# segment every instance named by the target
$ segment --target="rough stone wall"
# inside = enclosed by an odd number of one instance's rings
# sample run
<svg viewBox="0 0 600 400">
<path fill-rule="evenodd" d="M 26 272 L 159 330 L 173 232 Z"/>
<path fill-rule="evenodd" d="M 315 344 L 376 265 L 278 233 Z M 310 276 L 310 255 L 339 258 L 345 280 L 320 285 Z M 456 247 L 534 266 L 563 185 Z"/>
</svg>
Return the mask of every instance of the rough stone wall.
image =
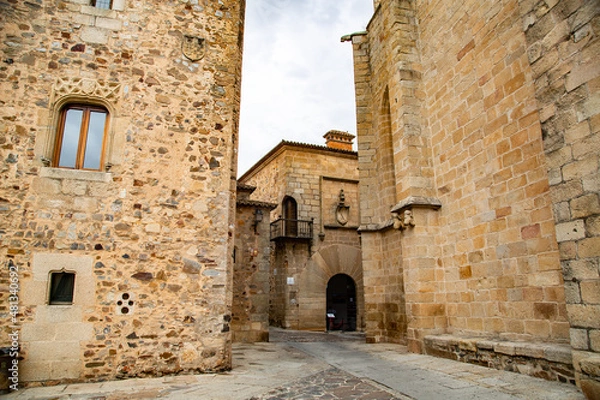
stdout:
<svg viewBox="0 0 600 400">
<path fill-rule="evenodd" d="M 244 5 L 244 1 L 114 1 L 113 10 L 97 10 L 84 0 L 20 2 L 0 0 L 0 118 L 0 255 L 3 287 L 7 282 L 7 262 L 19 268 L 19 296 L 17 322 L 21 345 L 20 382 L 97 380 L 196 371 L 224 370 L 231 367 L 232 231 L 235 196 L 236 155 Z M 60 107 L 70 101 L 100 103 L 110 111 L 109 138 L 105 158 L 108 170 L 95 172 L 54 168 L 51 163 Z M 76 272 L 73 306 L 48 306 L 48 272 L 64 268 Z M 193 62 L 182 55 L 182 36 L 186 34 L 204 38 L 204 58 Z M 8 330 L 13 330 L 6 291 L 2 290 L 2 344 L 6 343 Z"/>
<path fill-rule="evenodd" d="M 600 379 L 598 371 L 600 346 L 600 199 L 600 159 L 600 69 L 597 62 L 600 51 L 600 3 L 596 1 L 519 1 L 519 10 L 527 43 L 526 53 L 532 69 L 545 153 L 562 268 L 564 273 L 567 309 L 571 326 L 570 335 L 574 362 L 582 389 L 591 398 L 600 396 Z"/>
<path fill-rule="evenodd" d="M 270 209 L 264 205 L 248 203 L 238 204 L 236 215 L 235 257 L 234 263 L 232 319 L 231 326 L 233 333 L 233 340 L 237 342 L 249 342 L 268 341 L 269 335 L 269 292 L 270 256 L 269 223 L 268 214 Z M 264 213 L 264 219 L 256 224 L 255 220 L 255 213 L 258 208 Z"/>
<path fill-rule="evenodd" d="M 341 263 L 339 257 L 317 256 L 321 250 L 347 246 L 358 251 L 360 245 L 357 230 L 359 221 L 358 178 L 356 155 L 351 152 L 341 151 L 321 146 L 282 142 L 272 153 L 241 177 L 239 182 L 257 187 L 250 197 L 255 200 L 278 204 L 271 214 L 272 221 L 282 216 L 282 201 L 285 196 L 293 197 L 297 204 L 299 220 L 313 221 L 313 240 L 282 240 L 274 244 L 271 267 L 271 305 L 270 320 L 273 325 L 296 329 L 325 329 L 325 302 L 327 281 L 336 273 L 346 271 L 358 283 L 362 284 L 362 270 L 359 257 L 341 258 L 346 263 Z M 346 225 L 340 224 L 336 217 L 336 208 L 340 201 L 340 190 L 345 194 L 344 203 L 350 208 Z M 362 300 L 360 300 L 360 311 L 363 312 Z M 312 275 L 318 276 L 317 282 Z M 318 261 L 310 259 L 316 257 Z"/>
</svg>

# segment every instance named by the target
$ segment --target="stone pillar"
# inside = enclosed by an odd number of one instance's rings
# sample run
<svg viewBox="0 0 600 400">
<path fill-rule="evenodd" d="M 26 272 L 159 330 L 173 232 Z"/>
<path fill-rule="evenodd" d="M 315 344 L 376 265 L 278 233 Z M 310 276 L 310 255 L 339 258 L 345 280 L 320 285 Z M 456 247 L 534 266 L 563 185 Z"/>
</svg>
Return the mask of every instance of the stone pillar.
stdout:
<svg viewBox="0 0 600 400">
<path fill-rule="evenodd" d="M 391 122 L 393 157 L 395 181 L 396 201 L 401 201 L 406 199 L 410 196 L 432 197 L 436 195 L 434 188 L 432 159 L 429 132 L 422 117 L 423 92 L 421 87 L 422 69 L 419 52 L 417 45 L 418 31 L 414 7 L 414 2 L 408 1 L 391 2 L 389 12 L 396 23 L 389 26 L 390 33 L 395 36 L 392 42 L 394 59 L 390 60 L 395 68 L 389 88 L 389 95 L 391 111 Z"/>
<path fill-rule="evenodd" d="M 393 208 L 394 223 L 393 228 L 402 231 L 402 252 L 407 325 L 406 339 L 409 350 L 413 352 L 422 352 L 424 335 L 444 333 L 447 326 L 446 301 L 443 284 L 444 278 L 444 271 L 439 262 L 441 255 L 440 247 L 436 242 L 436 238 L 439 233 L 438 210 L 441 206 L 438 200 L 433 198 L 420 198 L 410 197 Z"/>
</svg>

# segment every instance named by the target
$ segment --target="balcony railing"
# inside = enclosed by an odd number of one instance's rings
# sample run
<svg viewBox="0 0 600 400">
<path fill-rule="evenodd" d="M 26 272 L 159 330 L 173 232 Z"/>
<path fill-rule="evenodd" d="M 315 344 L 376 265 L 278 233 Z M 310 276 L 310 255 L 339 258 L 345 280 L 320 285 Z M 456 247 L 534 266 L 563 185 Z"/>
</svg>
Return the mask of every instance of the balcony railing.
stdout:
<svg viewBox="0 0 600 400">
<path fill-rule="evenodd" d="M 313 235 L 313 221 L 289 219 L 280 218 L 270 224 L 270 239 L 274 240 L 282 238 L 303 239 L 312 239 Z"/>
</svg>

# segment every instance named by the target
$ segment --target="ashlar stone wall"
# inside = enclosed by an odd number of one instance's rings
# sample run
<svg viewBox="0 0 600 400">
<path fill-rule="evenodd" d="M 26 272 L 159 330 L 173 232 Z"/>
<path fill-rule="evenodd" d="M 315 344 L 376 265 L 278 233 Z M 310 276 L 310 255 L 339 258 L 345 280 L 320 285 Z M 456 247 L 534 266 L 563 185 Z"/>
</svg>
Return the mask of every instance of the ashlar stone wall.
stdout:
<svg viewBox="0 0 600 400">
<path fill-rule="evenodd" d="M 439 261 L 442 268 L 449 329 L 453 332 L 483 332 L 510 339 L 564 341 L 568 338 L 568 325 L 552 210 L 532 71 L 528 62 L 518 3 L 513 1 L 502 1 L 483 6 L 478 3 L 454 4 L 455 11 L 451 16 L 435 12 L 438 2 L 429 1 L 417 3 L 417 15 L 420 22 L 422 43 L 437 43 L 432 46 L 421 46 L 424 67 L 423 82 L 426 96 L 424 105 L 430 132 L 436 170 L 436 187 L 441 204 L 440 219 L 441 234 L 437 242 L 441 246 L 442 256 Z"/>
<path fill-rule="evenodd" d="M 569 329 L 554 221 L 532 70 L 528 60 L 518 1 L 493 2 L 379 1 L 366 32 L 343 37 L 353 43 L 355 62 L 363 250 L 366 292 L 367 320 L 367 336 L 375 340 L 406 340 L 413 351 L 421 351 L 424 335 L 445 333 L 500 337 L 507 339 L 567 342 Z M 384 275 L 392 278 L 395 284 L 377 283 Z M 390 302 L 405 309 L 398 314 Z M 386 319 L 396 321 L 396 325 L 386 324 Z M 389 183 L 385 174 L 394 176 Z M 403 220 L 409 211 L 408 224 Z"/>
<path fill-rule="evenodd" d="M 84 381 L 230 369 L 231 365 L 231 318 L 236 159 L 244 1 L 156 1 L 114 0 L 112 11 L 93 8 L 88 0 L 28 1 L 4 0 L 0 4 L 0 232 L 2 346 L 7 344 L 7 333 L 14 329 L 20 333 L 20 383 Z M 108 139 L 101 172 L 56 168 L 52 161 L 61 107 L 70 103 L 98 104 L 109 111 Z M 48 305 L 49 273 L 63 270 L 75 273 L 75 291 L 72 305 Z M 18 312 L 12 322 L 8 297 L 8 264 L 18 267 Z M 192 48 L 184 49 L 185 34 L 191 38 Z"/>
<path fill-rule="evenodd" d="M 384 262 L 376 258 L 391 224 L 401 229 L 393 247 L 380 258 L 402 257 L 393 270 L 405 277 L 398 297 L 404 296 L 407 320 L 406 337 L 411 350 L 421 351 L 423 335 L 430 332 L 429 343 L 449 343 L 456 339 L 440 340 L 439 333 L 452 333 L 451 338 L 473 336 L 517 341 L 517 348 L 526 341 L 550 343 L 566 356 L 571 344 L 577 381 L 589 398 L 598 398 L 598 359 L 595 344 L 597 325 L 598 261 L 597 221 L 598 209 L 598 66 L 598 2 L 574 0 L 511 0 L 491 2 L 452 2 L 436 0 L 394 1 L 374 1 L 375 11 L 366 31 L 341 38 L 352 41 L 355 61 L 363 249 L 365 277 L 388 270 Z M 391 142 L 396 202 L 390 209 L 392 219 L 385 215 L 392 189 L 387 180 L 376 181 L 376 165 L 386 166 L 390 157 L 387 144 Z M 371 324 L 366 336 L 385 339 L 394 337 L 397 333 Z M 385 297 L 366 294 L 366 308 L 384 308 Z M 399 222 L 397 217 L 408 209 L 414 224 Z M 381 291 L 392 295 L 395 289 L 382 285 Z M 570 364 L 563 356 L 559 363 Z"/>
<path fill-rule="evenodd" d="M 567 309 L 570 323 L 570 335 L 574 363 L 579 384 L 590 399 L 600 396 L 599 356 L 600 348 L 600 234 L 599 226 L 600 216 L 600 69 L 597 62 L 600 51 L 600 3 L 596 1 L 519 1 L 519 7 L 527 48 L 527 57 L 532 69 L 549 180 L 553 211 L 562 269 L 564 274 Z"/>
</svg>

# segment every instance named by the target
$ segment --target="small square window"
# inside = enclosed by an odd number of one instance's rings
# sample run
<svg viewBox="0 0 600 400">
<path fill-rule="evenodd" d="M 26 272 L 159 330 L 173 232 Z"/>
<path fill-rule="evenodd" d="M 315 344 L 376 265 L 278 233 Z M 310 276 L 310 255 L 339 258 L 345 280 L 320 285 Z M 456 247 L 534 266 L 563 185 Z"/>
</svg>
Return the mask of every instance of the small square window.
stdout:
<svg viewBox="0 0 600 400">
<path fill-rule="evenodd" d="M 68 272 L 52 272 L 50 275 L 50 288 L 49 305 L 67 305 L 73 303 L 74 286 L 75 274 Z"/>
<path fill-rule="evenodd" d="M 111 9 L 112 7 L 112 0 L 92 0 L 92 6 L 103 9 Z"/>
</svg>

